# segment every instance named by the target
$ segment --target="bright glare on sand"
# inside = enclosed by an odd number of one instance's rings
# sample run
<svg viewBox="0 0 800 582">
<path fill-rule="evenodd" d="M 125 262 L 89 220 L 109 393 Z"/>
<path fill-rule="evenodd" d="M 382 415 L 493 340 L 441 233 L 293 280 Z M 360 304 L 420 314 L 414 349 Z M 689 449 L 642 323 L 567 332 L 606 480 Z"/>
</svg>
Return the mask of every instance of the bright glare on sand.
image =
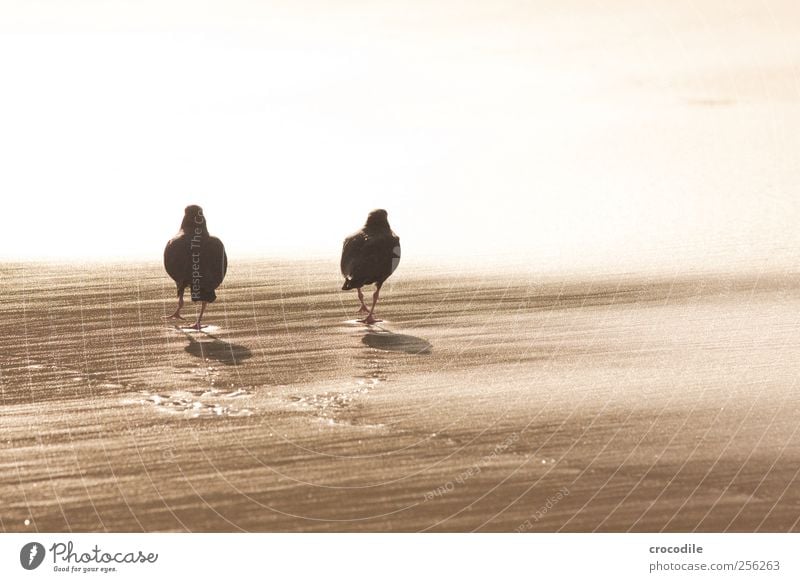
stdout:
<svg viewBox="0 0 800 582">
<path fill-rule="evenodd" d="M 731 264 L 792 264 L 800 243 L 796 153 L 800 145 L 797 73 L 800 10 L 796 2 L 709 2 L 690 6 L 674 2 L 478 2 L 376 2 L 351 4 L 312 2 L 150 2 L 107 5 L 79 1 L 62 4 L 3 3 L 0 7 L 0 51 L 15 56 L 0 63 L 5 88 L 0 95 L 0 154 L 5 162 L 0 182 L 6 220 L 0 232 L 0 253 L 7 258 L 66 257 L 153 258 L 175 231 L 186 203 L 204 205 L 211 229 L 226 241 L 231 257 L 327 254 L 376 207 L 386 207 L 407 252 L 414 256 L 521 258 L 535 269 L 618 265 L 622 271 L 652 264 L 723 268 Z"/>
</svg>

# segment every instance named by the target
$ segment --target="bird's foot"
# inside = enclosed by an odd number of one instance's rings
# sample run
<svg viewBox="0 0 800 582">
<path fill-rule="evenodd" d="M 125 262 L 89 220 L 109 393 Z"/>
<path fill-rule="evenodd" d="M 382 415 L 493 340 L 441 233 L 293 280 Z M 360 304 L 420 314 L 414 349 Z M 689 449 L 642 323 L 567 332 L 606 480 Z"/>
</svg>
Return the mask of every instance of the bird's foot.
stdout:
<svg viewBox="0 0 800 582">
<path fill-rule="evenodd" d="M 370 325 L 384 321 L 376 318 L 372 315 L 368 315 L 365 319 L 360 320 L 360 322 L 365 324 Z"/>
<path fill-rule="evenodd" d="M 162 319 L 167 320 L 180 320 L 185 321 L 186 319 L 177 312 L 176 312 L 171 315 L 167 316 L 166 316 Z"/>
<path fill-rule="evenodd" d="M 201 325 L 198 321 L 194 324 L 189 326 L 182 326 L 182 329 L 190 329 L 198 331 L 200 331 L 204 328 L 209 327 L 206 325 Z"/>
</svg>

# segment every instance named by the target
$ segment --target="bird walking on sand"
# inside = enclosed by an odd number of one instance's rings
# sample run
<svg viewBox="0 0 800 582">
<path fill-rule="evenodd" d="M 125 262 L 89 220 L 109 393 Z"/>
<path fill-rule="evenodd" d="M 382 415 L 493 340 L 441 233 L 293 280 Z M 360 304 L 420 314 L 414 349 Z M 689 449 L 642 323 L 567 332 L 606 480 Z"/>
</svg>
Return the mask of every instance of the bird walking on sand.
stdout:
<svg viewBox="0 0 800 582">
<path fill-rule="evenodd" d="M 195 324 L 187 329 L 202 330 L 201 321 L 207 304 L 215 301 L 216 297 L 215 289 L 223 282 L 227 269 L 227 258 L 223 243 L 217 238 L 209 235 L 206 221 L 201 206 L 191 205 L 186 208 L 179 232 L 167 244 L 164 251 L 164 265 L 167 272 L 176 283 L 178 302 L 175 312 L 166 319 L 185 319 L 179 314 L 184 304 L 184 290 L 189 287 L 192 301 L 201 303 Z"/>
<path fill-rule="evenodd" d="M 341 259 L 341 271 L 345 279 L 342 290 L 356 289 L 361 306 L 358 313 L 367 314 L 362 323 L 373 324 L 380 321 L 374 317 L 375 307 L 378 301 L 381 287 L 385 281 L 397 268 L 400 258 L 400 240 L 390 228 L 387 212 L 381 208 L 369 213 L 366 223 L 360 231 L 345 239 Z M 371 308 L 366 307 L 361 287 L 374 283 L 376 287 Z"/>
</svg>

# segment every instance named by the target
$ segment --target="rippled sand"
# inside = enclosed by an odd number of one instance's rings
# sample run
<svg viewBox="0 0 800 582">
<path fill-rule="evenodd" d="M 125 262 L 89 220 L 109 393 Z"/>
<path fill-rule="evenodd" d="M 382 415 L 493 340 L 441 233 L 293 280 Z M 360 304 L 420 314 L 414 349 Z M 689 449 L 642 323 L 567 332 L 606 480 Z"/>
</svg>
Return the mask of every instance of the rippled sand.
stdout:
<svg viewBox="0 0 800 582">
<path fill-rule="evenodd" d="M 255 262 L 234 265 L 208 314 L 205 333 L 183 332 L 160 319 L 173 309 L 173 286 L 158 265 L 7 265 L 0 267 L 1 319 L 0 528 L 6 531 L 269 531 L 352 530 L 649 531 L 800 531 L 800 398 L 797 381 L 800 292 L 795 275 L 662 278 L 546 279 L 499 272 L 490 276 L 416 268 L 408 261 L 387 285 L 379 313 L 387 321 L 371 329 L 354 321 L 355 294 L 340 292 L 336 264 Z"/>
</svg>

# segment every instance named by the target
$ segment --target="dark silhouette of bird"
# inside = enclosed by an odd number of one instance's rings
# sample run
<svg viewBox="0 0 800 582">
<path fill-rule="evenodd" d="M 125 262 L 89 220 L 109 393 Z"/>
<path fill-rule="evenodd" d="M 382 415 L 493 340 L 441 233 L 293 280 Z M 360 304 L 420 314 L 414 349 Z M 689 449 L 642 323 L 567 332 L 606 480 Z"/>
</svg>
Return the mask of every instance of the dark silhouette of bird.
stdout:
<svg viewBox="0 0 800 582">
<path fill-rule="evenodd" d="M 361 322 L 371 324 L 381 321 L 374 317 L 375 307 L 378 301 L 381 287 L 385 281 L 397 268 L 400 258 L 400 240 L 391 229 L 386 210 L 378 209 L 369 213 L 366 223 L 360 231 L 345 239 L 340 264 L 345 281 L 342 290 L 357 289 L 360 305 L 359 314 L 368 314 Z M 368 309 L 364 301 L 362 287 L 373 283 L 376 285 L 371 308 Z"/>
<path fill-rule="evenodd" d="M 207 304 L 215 301 L 216 297 L 215 291 L 223 281 L 227 270 L 227 258 L 223 244 L 218 238 L 210 236 L 202 209 L 195 205 L 187 206 L 179 231 L 167 244 L 164 251 L 164 265 L 167 272 L 176 283 L 178 302 L 176 310 L 168 319 L 185 319 L 179 314 L 184 304 L 184 290 L 189 287 L 192 301 L 202 303 L 195 324 L 188 327 L 199 331 L 202 327 L 201 322 Z"/>
</svg>

